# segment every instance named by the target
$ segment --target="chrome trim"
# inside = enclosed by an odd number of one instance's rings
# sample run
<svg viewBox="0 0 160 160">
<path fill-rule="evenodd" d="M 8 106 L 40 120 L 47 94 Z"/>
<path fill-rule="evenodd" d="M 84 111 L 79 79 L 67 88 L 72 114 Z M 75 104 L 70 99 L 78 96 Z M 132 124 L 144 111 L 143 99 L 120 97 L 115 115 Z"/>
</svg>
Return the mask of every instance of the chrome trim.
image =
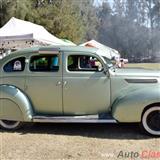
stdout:
<svg viewBox="0 0 160 160">
<path fill-rule="evenodd" d="M 98 116 L 94 116 L 90 115 L 92 116 L 57 116 L 53 117 L 43 116 L 34 116 L 33 118 L 33 122 L 51 123 L 116 123 L 118 122 L 114 119 L 99 119 Z"/>
<path fill-rule="evenodd" d="M 127 81 L 129 83 L 158 83 L 158 80 L 156 79 L 125 79 L 125 81 Z"/>
<path fill-rule="evenodd" d="M 41 53 L 48 53 L 59 54 L 59 48 L 40 48 L 38 52 Z"/>
</svg>

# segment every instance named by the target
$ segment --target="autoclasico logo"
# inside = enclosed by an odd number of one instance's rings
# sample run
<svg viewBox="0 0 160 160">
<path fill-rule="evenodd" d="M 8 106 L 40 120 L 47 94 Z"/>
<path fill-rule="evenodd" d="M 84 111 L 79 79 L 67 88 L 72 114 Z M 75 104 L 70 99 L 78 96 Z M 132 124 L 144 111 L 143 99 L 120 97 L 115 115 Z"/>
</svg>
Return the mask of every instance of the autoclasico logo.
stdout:
<svg viewBox="0 0 160 160">
<path fill-rule="evenodd" d="M 136 152 L 132 151 L 128 152 L 129 151 L 121 151 L 123 150 L 119 151 L 118 156 L 117 154 L 117 158 L 122 159 L 128 158 L 132 158 L 137 159 L 135 158 L 148 159 L 160 159 L 160 151 L 146 150 L 144 150 L 140 152 Z"/>
</svg>

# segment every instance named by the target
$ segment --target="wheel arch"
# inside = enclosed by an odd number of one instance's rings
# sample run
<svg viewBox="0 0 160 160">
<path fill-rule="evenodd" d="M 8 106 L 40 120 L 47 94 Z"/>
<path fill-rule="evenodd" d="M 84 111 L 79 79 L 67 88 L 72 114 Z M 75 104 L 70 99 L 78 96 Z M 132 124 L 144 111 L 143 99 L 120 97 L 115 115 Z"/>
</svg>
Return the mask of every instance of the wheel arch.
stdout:
<svg viewBox="0 0 160 160">
<path fill-rule="evenodd" d="M 143 114 L 147 108 L 152 106 L 156 104 L 160 105 L 160 91 L 155 87 L 149 88 L 151 87 L 149 87 L 141 89 L 137 90 L 136 90 L 116 99 L 112 106 L 112 114 L 115 119 L 120 122 L 141 122 L 141 118 Z"/>
<path fill-rule="evenodd" d="M 13 120 L 16 120 L 16 115 L 18 116 L 17 119 L 18 120 L 25 121 L 27 122 L 32 121 L 33 113 L 33 108 L 31 103 L 28 97 L 18 88 L 14 86 L 10 85 L 0 85 L 0 103 L 2 104 L 1 107 L 2 114 L 0 118 L 1 119 L 5 114 L 5 117 L 10 120 L 12 120 L 9 116 L 12 115 L 14 115 L 14 119 Z M 9 105 L 10 109 L 10 110 L 7 108 Z M 21 116 L 20 117 L 20 112 L 23 115 Z M 6 108 L 5 105 L 8 105 Z M 16 109 L 13 109 L 14 107 Z M 13 108 L 11 108 L 12 106 Z M 7 117 L 8 114 L 8 118 Z"/>
</svg>

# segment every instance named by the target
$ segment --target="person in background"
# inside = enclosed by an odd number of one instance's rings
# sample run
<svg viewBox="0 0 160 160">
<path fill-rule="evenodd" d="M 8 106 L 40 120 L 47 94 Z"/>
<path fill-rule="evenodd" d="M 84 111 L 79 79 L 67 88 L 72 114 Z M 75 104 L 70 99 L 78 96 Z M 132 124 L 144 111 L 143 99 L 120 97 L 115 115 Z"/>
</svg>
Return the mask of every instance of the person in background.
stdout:
<svg viewBox="0 0 160 160">
<path fill-rule="evenodd" d="M 122 59 L 121 58 L 118 64 L 118 68 L 124 68 L 125 67 L 124 64 L 124 60 Z"/>
<path fill-rule="evenodd" d="M 85 56 L 84 55 L 81 59 L 80 63 L 80 67 L 83 68 L 92 68 L 91 64 L 89 62 L 89 57 Z"/>
</svg>

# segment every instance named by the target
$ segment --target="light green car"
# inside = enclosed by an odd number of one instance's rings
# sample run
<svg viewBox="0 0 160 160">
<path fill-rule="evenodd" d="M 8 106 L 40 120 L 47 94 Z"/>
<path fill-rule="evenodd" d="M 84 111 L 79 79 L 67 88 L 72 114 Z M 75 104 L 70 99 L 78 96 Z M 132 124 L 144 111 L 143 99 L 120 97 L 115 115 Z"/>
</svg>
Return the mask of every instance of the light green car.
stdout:
<svg viewBox="0 0 160 160">
<path fill-rule="evenodd" d="M 106 58 L 96 53 L 101 51 L 95 48 L 77 47 L 56 47 L 50 46 L 48 47 L 44 47 L 30 48 L 15 52 L 7 56 L 0 60 L 0 126 L 5 129 L 13 130 L 18 128 L 26 122 L 30 122 L 73 123 L 130 123 L 135 122 L 140 123 L 144 130 L 148 133 L 152 135 L 160 136 L 160 70 L 124 69 L 115 69 Z"/>
</svg>

